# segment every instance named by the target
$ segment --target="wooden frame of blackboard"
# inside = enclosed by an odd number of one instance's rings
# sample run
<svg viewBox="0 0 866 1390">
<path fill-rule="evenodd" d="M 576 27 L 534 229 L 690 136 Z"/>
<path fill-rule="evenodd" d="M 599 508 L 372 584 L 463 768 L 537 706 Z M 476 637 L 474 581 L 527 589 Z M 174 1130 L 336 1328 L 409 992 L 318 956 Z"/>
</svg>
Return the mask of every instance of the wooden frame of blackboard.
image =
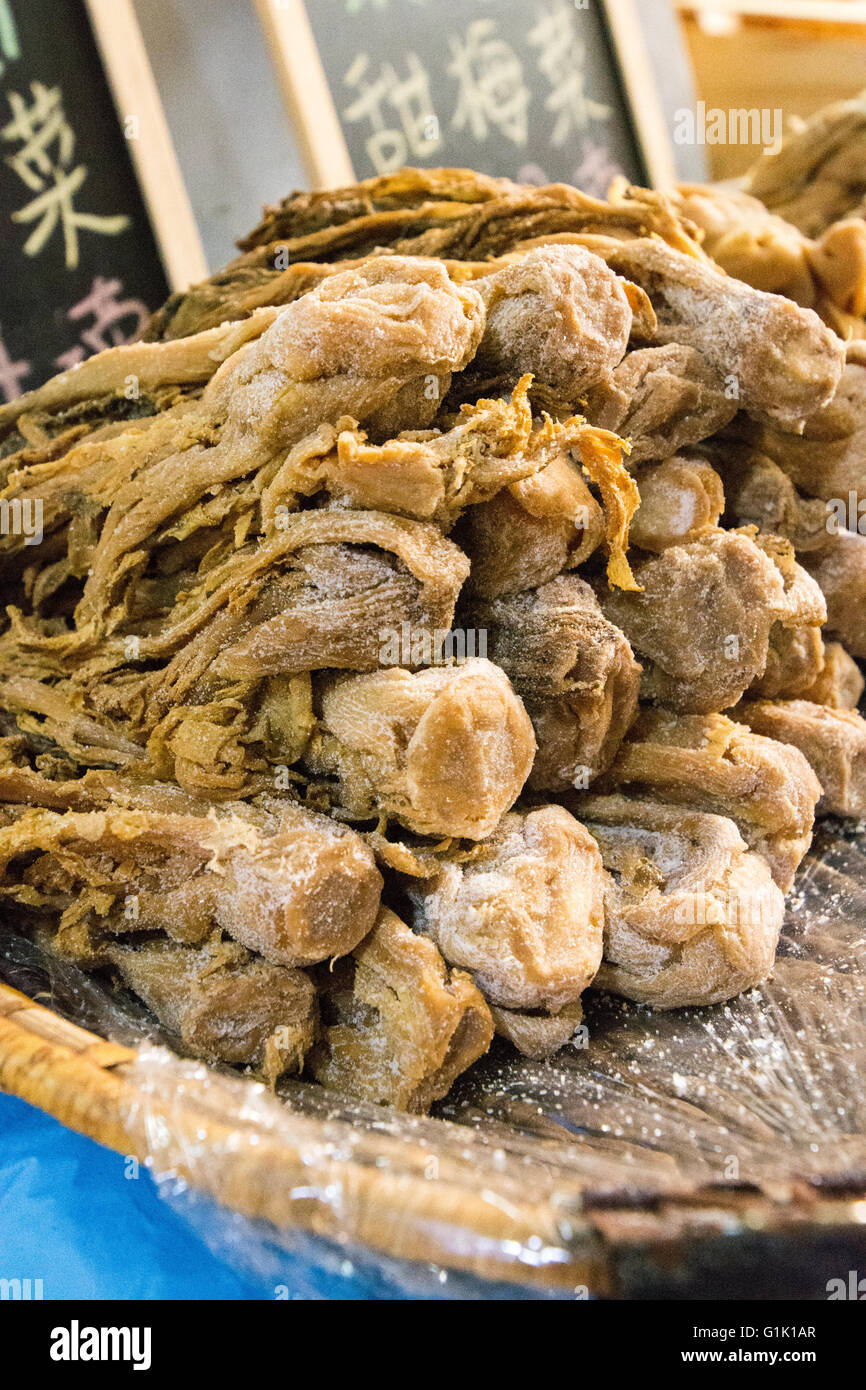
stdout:
<svg viewBox="0 0 866 1390">
<path fill-rule="evenodd" d="M 304 0 L 255 0 L 261 23 L 270 46 L 283 96 L 297 135 L 304 165 L 313 188 L 335 187 L 353 183 L 356 176 Z M 650 184 L 661 188 L 676 180 L 673 152 L 650 58 L 645 48 L 634 0 L 595 0 L 601 7 L 610 44 L 625 98 L 636 144 Z"/>
<path fill-rule="evenodd" d="M 703 11 L 711 11 L 735 18 L 754 18 L 782 24 L 788 21 L 823 24 L 862 25 L 866 22 L 866 4 L 861 0 L 675 0 L 677 9 L 699 15 Z"/>
<path fill-rule="evenodd" d="M 172 289 L 184 289 L 192 282 L 208 277 L 206 259 L 132 0 L 84 0 L 121 125 L 131 117 L 137 118 L 137 138 L 128 139 L 133 164 L 168 281 Z"/>
</svg>

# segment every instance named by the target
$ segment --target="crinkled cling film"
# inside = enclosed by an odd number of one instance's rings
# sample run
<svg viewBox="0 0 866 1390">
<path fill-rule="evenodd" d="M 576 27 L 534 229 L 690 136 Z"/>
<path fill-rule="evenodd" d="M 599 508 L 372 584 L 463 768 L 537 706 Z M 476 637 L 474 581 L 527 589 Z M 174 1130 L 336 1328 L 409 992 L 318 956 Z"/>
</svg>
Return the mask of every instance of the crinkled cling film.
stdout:
<svg viewBox="0 0 866 1390">
<path fill-rule="evenodd" d="M 0 936 L 1 978 L 79 1024 L 136 1049 L 135 1061 L 122 1069 L 136 1095 L 126 1122 L 131 1135 L 144 1136 L 146 1161 L 163 1195 L 223 1258 L 281 1294 L 316 1298 L 344 1277 L 374 1296 L 452 1298 L 534 1296 L 688 1296 L 711 1288 L 716 1296 L 822 1296 L 828 1278 L 857 1265 L 866 1248 L 866 1099 L 860 1079 L 866 1066 L 866 853 L 857 845 L 861 827 L 830 820 L 823 825 L 794 885 L 773 978 L 727 1005 L 660 1013 L 596 992 L 585 995 L 585 1029 L 552 1060 L 530 1061 L 497 1040 L 490 1054 L 461 1078 L 447 1100 L 424 1118 L 346 1100 L 315 1085 L 284 1079 L 276 1095 L 235 1073 L 177 1057 L 141 1004 L 5 931 Z"/>
</svg>

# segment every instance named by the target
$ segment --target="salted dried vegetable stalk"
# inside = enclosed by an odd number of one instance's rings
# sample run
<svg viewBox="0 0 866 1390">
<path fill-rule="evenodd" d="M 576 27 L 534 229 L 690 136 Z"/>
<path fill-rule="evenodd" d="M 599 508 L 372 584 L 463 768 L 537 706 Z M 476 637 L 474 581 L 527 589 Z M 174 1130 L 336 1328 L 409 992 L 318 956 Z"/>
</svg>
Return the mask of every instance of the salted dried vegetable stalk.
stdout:
<svg viewBox="0 0 866 1390">
<path fill-rule="evenodd" d="M 406 171 L 333 192 L 294 195 L 267 212 L 230 267 L 167 302 L 140 343 L 111 349 L 0 409 L 0 569 L 7 615 L 0 636 L 0 895 L 11 920 L 45 949 L 136 994 L 185 1051 L 277 1081 L 288 1070 L 372 1102 L 425 1112 L 492 1043 L 543 1058 L 574 1038 L 592 985 L 662 1008 L 717 1002 L 761 982 L 771 969 L 787 891 L 810 842 L 815 813 L 865 813 L 866 724 L 859 715 L 866 556 L 857 507 L 866 498 L 864 237 L 858 223 L 791 227 L 753 198 L 689 186 L 665 195 L 616 183 L 605 201 L 561 185 L 535 189 L 461 170 Z M 826 125 L 826 167 L 840 168 L 833 141 L 856 140 L 857 111 Z"/>
</svg>

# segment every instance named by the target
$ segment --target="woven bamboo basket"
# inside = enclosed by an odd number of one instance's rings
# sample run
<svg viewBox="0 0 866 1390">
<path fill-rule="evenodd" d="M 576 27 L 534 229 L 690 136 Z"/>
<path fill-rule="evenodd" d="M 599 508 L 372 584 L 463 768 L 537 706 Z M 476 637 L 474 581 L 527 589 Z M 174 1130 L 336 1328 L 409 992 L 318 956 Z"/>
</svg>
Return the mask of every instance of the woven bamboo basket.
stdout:
<svg viewBox="0 0 866 1390">
<path fill-rule="evenodd" d="M 112 1149 L 153 1167 L 153 1121 L 163 1119 L 162 1135 L 170 1140 L 159 1157 L 172 1172 L 238 1213 L 282 1229 L 296 1227 L 327 1238 L 354 1241 L 391 1257 L 434 1263 L 443 1261 L 443 1229 L 468 1233 L 477 1251 L 452 1251 L 452 1267 L 494 1279 L 522 1277 L 510 1259 L 492 1253 L 498 1246 L 514 1248 L 524 1243 L 562 1242 L 551 1211 L 529 1197 L 519 1208 L 510 1200 L 499 1205 L 475 1194 L 451 1169 L 429 1181 L 430 1147 L 421 1143 L 395 1146 L 371 1132 L 367 1143 L 354 1144 L 352 1158 L 331 1157 L 311 1183 L 311 1160 L 323 1122 L 285 1112 L 291 1122 L 270 1139 L 244 1130 L 242 1087 L 260 1099 L 257 1085 L 196 1066 L 192 1084 L 183 1061 L 165 1058 L 169 1082 L 176 1077 L 176 1097 L 164 1106 L 143 1095 L 137 1068 L 142 1049 L 113 1044 L 75 1025 L 6 985 L 0 984 L 0 1089 L 41 1108 L 67 1126 Z M 607 1289 L 603 1266 L 589 1239 L 568 1264 L 559 1263 L 540 1281 L 561 1289 L 580 1284 Z M 339 1185 L 340 1203 L 311 1195 L 311 1187 L 330 1192 Z M 388 1149 L 400 1159 L 383 1168 L 382 1159 Z M 202 1163 L 203 1153 L 220 1156 Z"/>
<path fill-rule="evenodd" d="M 169 1172 L 226 1208 L 279 1233 L 301 1233 L 381 1259 L 502 1282 L 549 1295 L 619 1297 L 818 1297 L 825 1281 L 866 1260 L 866 1178 L 844 1166 L 826 1180 L 777 1179 L 768 1186 L 696 1182 L 661 1164 L 652 1175 L 639 1165 L 630 1182 L 604 1149 L 584 1149 L 492 1122 L 474 1129 L 451 1122 L 328 1108 L 318 1087 L 298 1090 L 320 1098 L 305 1112 L 292 1100 L 273 1098 L 252 1081 L 189 1062 L 150 1045 L 123 1046 L 99 1037 L 4 984 L 0 984 L 0 1088 L 46 1111 L 67 1126 L 162 1173 Z"/>
</svg>

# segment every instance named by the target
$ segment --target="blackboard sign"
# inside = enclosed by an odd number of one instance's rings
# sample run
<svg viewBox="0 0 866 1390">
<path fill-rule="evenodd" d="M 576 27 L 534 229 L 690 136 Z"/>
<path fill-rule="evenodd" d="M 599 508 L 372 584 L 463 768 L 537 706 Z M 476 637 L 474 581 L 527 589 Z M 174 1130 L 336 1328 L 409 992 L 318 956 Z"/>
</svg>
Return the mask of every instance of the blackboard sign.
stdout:
<svg viewBox="0 0 866 1390">
<path fill-rule="evenodd" d="M 117 114 L 83 0 L 0 0 L 0 210 L 2 270 L 0 277 L 0 402 L 10 400 L 100 349 L 133 339 L 168 292 L 167 277 L 130 157 L 129 143 Z"/>
<path fill-rule="evenodd" d="M 305 0 L 258 0 L 260 14 L 272 41 L 312 178 L 324 184 L 392 172 L 404 165 L 470 167 L 530 184 L 564 180 L 602 197 L 617 173 L 642 184 L 665 181 L 673 171 L 664 120 L 632 0 Z"/>
</svg>

